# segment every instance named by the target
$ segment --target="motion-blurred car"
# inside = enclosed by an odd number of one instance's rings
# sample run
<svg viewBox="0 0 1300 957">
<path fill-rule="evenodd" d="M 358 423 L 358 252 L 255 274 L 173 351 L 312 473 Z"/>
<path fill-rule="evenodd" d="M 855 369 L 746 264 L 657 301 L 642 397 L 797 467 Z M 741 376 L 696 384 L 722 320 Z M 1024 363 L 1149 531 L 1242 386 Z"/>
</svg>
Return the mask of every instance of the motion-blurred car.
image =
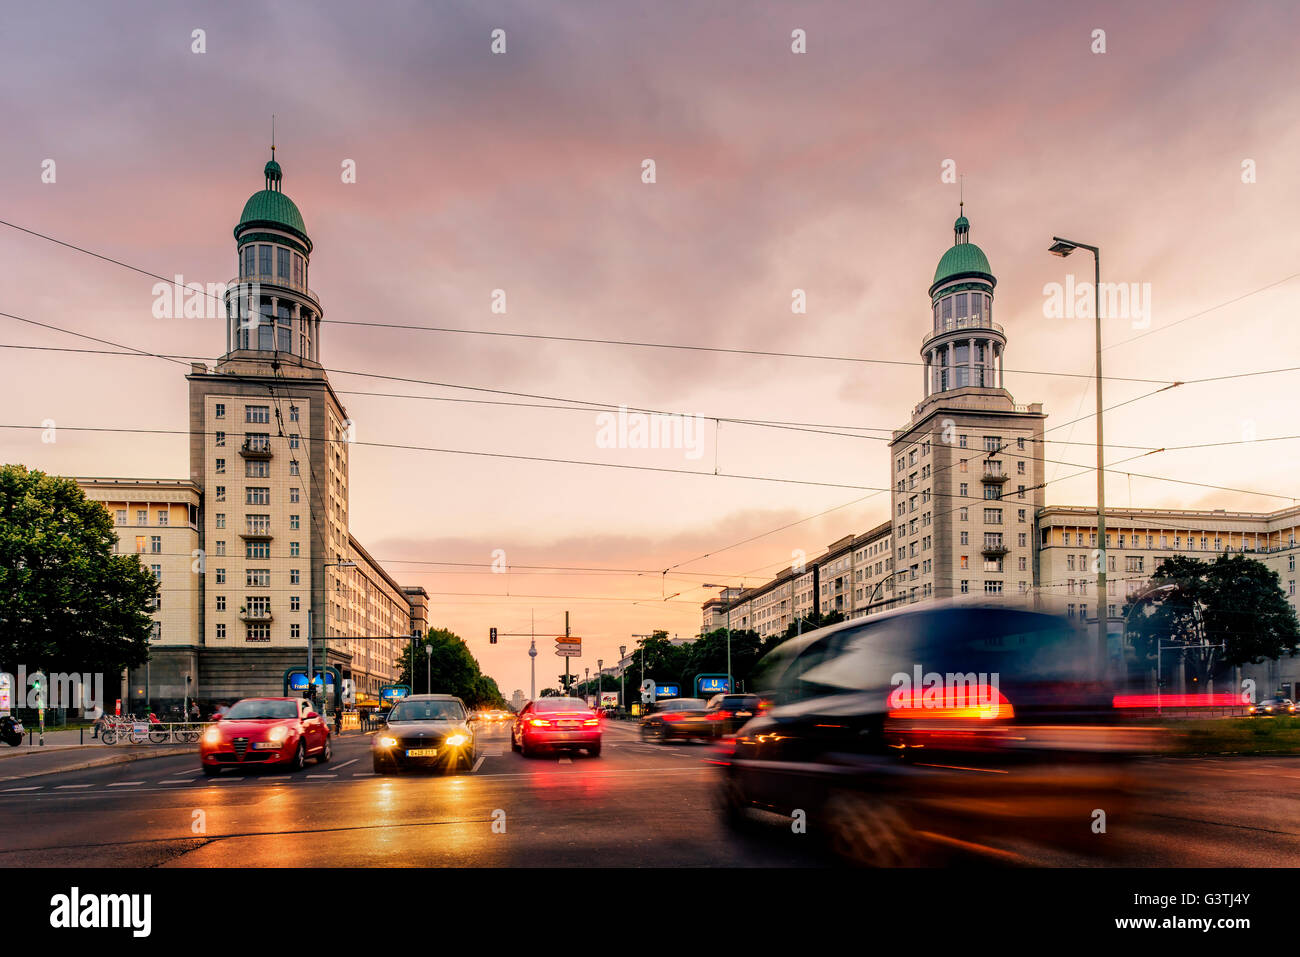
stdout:
<svg viewBox="0 0 1300 957">
<path fill-rule="evenodd" d="M 760 697 L 756 694 L 725 693 L 716 695 L 709 699 L 706 710 L 706 717 L 714 737 L 721 737 L 734 734 L 737 730 L 760 712 L 762 705 Z"/>
<path fill-rule="evenodd" d="M 663 743 L 673 739 L 710 738 L 715 737 L 714 727 L 709 715 L 707 701 L 699 698 L 674 698 L 656 702 L 640 721 L 640 735 L 642 740 Z"/>
<path fill-rule="evenodd" d="M 1279 696 L 1273 696 L 1248 707 L 1247 714 L 1254 717 L 1285 716 L 1296 714 L 1296 704 L 1290 699 Z"/>
<path fill-rule="evenodd" d="M 544 697 L 531 702 L 520 711 L 512 725 L 511 749 L 528 757 L 542 750 L 553 749 L 577 750 L 585 749 L 592 758 L 601 755 L 602 733 L 599 716 L 580 699 L 563 697 Z"/>
<path fill-rule="evenodd" d="M 475 762 L 475 734 L 468 720 L 467 710 L 462 699 L 451 695 L 434 694 L 408 696 L 395 704 L 388 715 L 385 727 L 372 737 L 372 762 L 375 773 L 380 774 L 412 768 L 437 768 L 444 771 L 472 768 Z"/>
<path fill-rule="evenodd" d="M 202 769 L 205 775 L 214 776 L 224 767 L 283 765 L 294 771 L 301 770 L 310 756 L 320 763 L 328 762 L 332 754 L 330 730 L 307 700 L 292 698 L 248 698 L 236 702 L 202 734 L 199 751 Z"/>
<path fill-rule="evenodd" d="M 755 807 L 787 815 L 804 810 L 809 832 L 822 834 L 839 854 L 855 862 L 887 866 L 929 863 L 954 855 L 1006 862 L 1034 860 L 1045 846 L 1057 854 L 1113 857 L 1119 837 L 1092 829 L 1098 807 L 1118 821 L 1132 800 L 1135 783 L 1128 760 L 1153 748 L 1153 731 L 1123 724 L 1089 638 L 1062 617 L 1004 605 L 935 604 L 833 625 L 781 644 L 761 661 L 755 684 L 774 695 L 771 709 L 749 721 L 717 748 L 722 808 L 732 823 L 746 822 Z"/>
</svg>

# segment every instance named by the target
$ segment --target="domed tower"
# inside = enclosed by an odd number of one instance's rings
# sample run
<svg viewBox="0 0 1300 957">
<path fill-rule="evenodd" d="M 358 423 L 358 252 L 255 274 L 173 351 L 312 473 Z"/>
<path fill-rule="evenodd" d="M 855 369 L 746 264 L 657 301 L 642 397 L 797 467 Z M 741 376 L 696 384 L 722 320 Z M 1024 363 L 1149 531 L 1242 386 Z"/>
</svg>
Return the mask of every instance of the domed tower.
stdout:
<svg viewBox="0 0 1300 957">
<path fill-rule="evenodd" d="M 237 243 L 238 277 L 226 290 L 227 334 L 225 359 L 266 359 L 272 352 L 279 361 L 291 364 L 317 365 L 321 306 L 307 284 L 312 246 L 300 210 L 282 190 L 282 169 L 273 156 L 264 168 L 265 186 L 248 199 L 233 233 Z"/>
<path fill-rule="evenodd" d="M 954 244 L 942 255 L 929 288 L 931 319 L 920 348 L 924 369 L 924 394 L 906 425 L 894 432 L 890 447 L 893 498 L 892 565 L 895 599 L 907 602 L 975 595 L 1029 597 L 1035 584 L 1035 521 L 1043 502 L 1043 414 L 1041 404 L 1018 405 L 1003 385 L 1002 364 L 1007 335 L 991 318 L 996 281 L 984 251 L 969 240 L 970 222 L 961 214 L 954 224 Z"/>
<path fill-rule="evenodd" d="M 924 394 L 926 398 L 935 393 L 969 387 L 1003 389 L 1002 362 L 1006 341 L 1002 327 L 992 321 L 993 294 L 996 282 L 985 253 L 969 239 L 970 223 L 963 214 L 954 222 L 954 243 L 941 257 L 929 290 L 932 305 L 933 325 L 923 341 L 921 352 L 925 367 Z"/>
</svg>

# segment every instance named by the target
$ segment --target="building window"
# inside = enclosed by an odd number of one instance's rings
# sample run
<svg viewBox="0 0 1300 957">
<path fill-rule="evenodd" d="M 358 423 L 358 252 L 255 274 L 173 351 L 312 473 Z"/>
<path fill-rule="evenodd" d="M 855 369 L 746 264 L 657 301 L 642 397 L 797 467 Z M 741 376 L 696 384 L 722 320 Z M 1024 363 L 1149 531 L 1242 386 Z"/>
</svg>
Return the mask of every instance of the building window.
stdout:
<svg viewBox="0 0 1300 957">
<path fill-rule="evenodd" d="M 969 544 L 969 531 L 961 531 L 960 534 L 960 544 L 964 546 Z"/>
<path fill-rule="evenodd" d="M 966 506 L 959 509 L 959 520 L 964 522 L 969 520 L 969 516 L 968 514 L 969 510 Z"/>
<path fill-rule="evenodd" d="M 162 636 L 162 623 L 155 620 L 152 624 L 152 641 L 159 641 Z"/>
<path fill-rule="evenodd" d="M 214 407 L 214 417 L 218 419 L 224 418 L 226 413 L 226 408 L 224 403 L 216 403 Z"/>
<path fill-rule="evenodd" d="M 965 569 L 969 567 L 967 555 L 960 555 L 960 568 Z"/>
<path fill-rule="evenodd" d="M 217 568 L 215 571 L 215 580 L 216 584 L 226 584 L 226 570 L 223 568 Z"/>
<path fill-rule="evenodd" d="M 218 529 L 224 529 L 226 526 L 226 513 L 215 513 L 215 527 Z"/>
<path fill-rule="evenodd" d="M 115 511 L 115 524 L 121 526 L 125 526 L 127 521 L 127 511 L 124 509 L 119 509 Z"/>
<path fill-rule="evenodd" d="M 300 596 L 290 596 L 290 611 L 295 612 L 300 611 Z"/>
<path fill-rule="evenodd" d="M 270 543 L 266 541 L 250 541 L 246 543 L 246 558 L 251 559 L 270 559 Z"/>
<path fill-rule="evenodd" d="M 226 474 L 226 460 L 223 458 L 217 458 L 215 461 L 215 474 Z"/>
<path fill-rule="evenodd" d="M 960 580 L 960 593 L 965 594 L 969 593 L 969 580 Z"/>
<path fill-rule="evenodd" d="M 1002 509 L 998 508 L 984 508 L 984 524 L 1002 524 Z"/>
<path fill-rule="evenodd" d="M 277 248 L 277 272 L 278 278 L 289 280 L 291 275 L 290 264 L 290 251 L 283 248 Z"/>
<path fill-rule="evenodd" d="M 289 574 L 290 576 L 290 585 L 296 585 L 300 584 L 300 569 L 291 569 Z"/>
<path fill-rule="evenodd" d="M 215 501 L 220 502 L 226 502 L 226 487 L 222 485 L 215 486 Z"/>
<path fill-rule="evenodd" d="M 250 405 L 245 408 L 246 417 L 245 419 L 246 423 L 261 424 L 268 424 L 270 421 L 270 406 Z"/>
<path fill-rule="evenodd" d="M 959 448 L 967 448 L 967 435 L 961 434 L 959 437 Z"/>
<path fill-rule="evenodd" d="M 259 271 L 260 275 L 267 276 L 272 276 L 272 247 L 268 245 L 258 245 Z"/>
<path fill-rule="evenodd" d="M 246 637 L 249 642 L 270 642 L 270 625 L 265 623 L 247 625 Z"/>
<path fill-rule="evenodd" d="M 299 407 L 295 405 L 291 405 L 289 409 L 289 418 L 291 422 L 299 422 Z"/>
<path fill-rule="evenodd" d="M 291 530 L 298 530 L 300 527 L 300 516 L 297 514 L 291 514 L 289 522 Z"/>
<path fill-rule="evenodd" d="M 214 444 L 217 447 L 225 447 L 226 441 L 226 433 L 223 431 L 215 431 Z"/>
<path fill-rule="evenodd" d="M 223 540 L 216 540 L 216 555 L 220 557 L 226 555 L 226 542 Z"/>
<path fill-rule="evenodd" d="M 226 609 L 226 597 L 223 595 L 217 595 L 215 598 L 215 610 L 219 612 L 224 612 Z"/>
<path fill-rule="evenodd" d="M 291 488 L 289 491 L 289 500 L 291 504 L 295 504 L 299 503 L 299 488 Z"/>
<path fill-rule="evenodd" d="M 267 487 L 248 487 L 246 491 L 246 504 L 251 505 L 270 505 L 270 489 Z"/>
<path fill-rule="evenodd" d="M 290 624 L 290 638 L 300 638 L 300 625 L 296 623 Z"/>
<path fill-rule="evenodd" d="M 300 475 L 299 466 L 299 462 L 295 459 L 290 461 L 289 475 L 296 476 Z"/>
<path fill-rule="evenodd" d="M 959 483 L 959 497 L 968 497 L 968 483 Z"/>
<path fill-rule="evenodd" d="M 985 594 L 1001 594 L 1003 589 L 1002 588 L 1002 581 L 986 581 L 984 583 L 984 590 Z"/>
<path fill-rule="evenodd" d="M 295 450 L 300 447 L 300 435 L 294 434 L 289 437 L 289 448 Z"/>
<path fill-rule="evenodd" d="M 217 623 L 215 626 L 215 638 L 222 639 L 226 638 L 226 625 L 223 623 Z"/>
<path fill-rule="evenodd" d="M 148 526 L 148 513 L 147 509 L 138 509 L 136 513 L 137 519 L 136 524 L 140 526 Z"/>
<path fill-rule="evenodd" d="M 164 527 L 168 526 L 169 520 L 168 510 L 160 509 L 157 513 L 157 525 L 160 527 Z"/>
<path fill-rule="evenodd" d="M 154 554 L 161 554 L 162 550 L 162 541 L 161 536 L 150 536 L 150 551 Z"/>
<path fill-rule="evenodd" d="M 270 583 L 270 569 L 246 569 L 246 585 L 250 587 L 269 587 Z"/>
<path fill-rule="evenodd" d="M 295 541 L 290 542 L 290 557 L 300 557 L 300 543 Z"/>
<path fill-rule="evenodd" d="M 245 472 L 245 478 L 265 478 L 269 477 L 269 469 L 270 463 L 265 460 L 248 460 L 245 464 L 246 467 Z"/>
</svg>

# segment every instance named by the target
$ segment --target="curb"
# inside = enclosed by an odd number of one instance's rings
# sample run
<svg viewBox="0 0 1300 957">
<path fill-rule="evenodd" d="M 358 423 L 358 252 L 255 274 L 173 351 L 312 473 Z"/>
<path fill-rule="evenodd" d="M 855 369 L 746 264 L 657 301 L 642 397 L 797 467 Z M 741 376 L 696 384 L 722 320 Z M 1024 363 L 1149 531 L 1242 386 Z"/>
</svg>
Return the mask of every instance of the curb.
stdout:
<svg viewBox="0 0 1300 957">
<path fill-rule="evenodd" d="M 106 756 L 105 760 L 88 761 L 56 768 L 35 770 L 22 774 L 0 777 L 0 782 L 19 780 L 49 774 L 57 774 L 143 760 L 155 759 L 199 752 L 197 747 L 186 747 L 174 751 L 160 752 L 127 752 Z"/>
</svg>

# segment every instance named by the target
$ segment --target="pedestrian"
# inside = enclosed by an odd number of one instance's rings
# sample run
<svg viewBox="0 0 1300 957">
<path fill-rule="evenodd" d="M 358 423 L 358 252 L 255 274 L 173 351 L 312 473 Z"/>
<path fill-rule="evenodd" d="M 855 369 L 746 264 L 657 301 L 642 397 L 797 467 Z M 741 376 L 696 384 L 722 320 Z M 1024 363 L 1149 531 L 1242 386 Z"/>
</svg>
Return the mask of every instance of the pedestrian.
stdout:
<svg viewBox="0 0 1300 957">
<path fill-rule="evenodd" d="M 200 719 L 200 710 L 196 699 L 191 703 L 190 710 L 190 720 L 197 723 Z"/>
<path fill-rule="evenodd" d="M 93 724 L 93 739 L 98 739 L 102 730 L 106 729 L 108 724 L 107 717 L 102 711 Z"/>
</svg>

